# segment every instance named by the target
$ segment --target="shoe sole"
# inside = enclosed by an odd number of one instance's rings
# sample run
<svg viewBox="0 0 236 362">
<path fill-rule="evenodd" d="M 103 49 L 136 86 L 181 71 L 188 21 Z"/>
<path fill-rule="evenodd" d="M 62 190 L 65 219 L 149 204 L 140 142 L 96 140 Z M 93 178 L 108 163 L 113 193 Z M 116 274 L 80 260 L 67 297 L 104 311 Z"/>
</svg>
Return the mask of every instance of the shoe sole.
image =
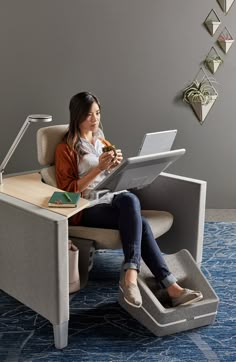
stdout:
<svg viewBox="0 0 236 362">
<path fill-rule="evenodd" d="M 203 298 L 203 296 L 201 295 L 195 298 L 196 299 L 191 299 L 191 300 L 184 303 L 180 304 L 174 307 L 179 307 L 184 306 L 195 303 L 202 300 Z"/>
<path fill-rule="evenodd" d="M 120 290 L 121 290 L 123 295 L 123 299 L 124 299 L 126 303 L 135 308 L 141 308 L 142 307 L 142 303 L 139 305 L 134 304 L 127 300 L 124 295 L 124 292 L 121 286 L 119 285 Z"/>
</svg>

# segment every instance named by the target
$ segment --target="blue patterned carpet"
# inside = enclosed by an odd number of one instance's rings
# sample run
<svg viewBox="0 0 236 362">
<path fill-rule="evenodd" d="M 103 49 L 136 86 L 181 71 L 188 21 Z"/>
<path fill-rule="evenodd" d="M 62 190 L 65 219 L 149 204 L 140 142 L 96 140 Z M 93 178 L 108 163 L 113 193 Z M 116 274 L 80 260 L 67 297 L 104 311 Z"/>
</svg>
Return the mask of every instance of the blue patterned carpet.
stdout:
<svg viewBox="0 0 236 362">
<path fill-rule="evenodd" d="M 102 361 L 106 362 L 135 361 L 191 362 L 220 361 L 236 361 L 236 290 L 235 286 L 236 278 L 236 223 L 205 223 L 204 252 L 202 270 L 220 298 L 220 303 L 215 324 L 174 335 L 162 337 L 156 337 L 129 316 L 117 303 L 119 268 L 122 257 L 121 253 L 109 251 L 96 253 L 95 265 L 90 275 L 89 285 L 74 297 L 71 302 L 71 310 L 68 347 L 63 350 L 56 350 L 53 345 L 52 325 L 43 318 L 17 301 L 0 291 L 0 361 L 20 362 L 59 361 L 67 362 L 78 361 Z"/>
</svg>

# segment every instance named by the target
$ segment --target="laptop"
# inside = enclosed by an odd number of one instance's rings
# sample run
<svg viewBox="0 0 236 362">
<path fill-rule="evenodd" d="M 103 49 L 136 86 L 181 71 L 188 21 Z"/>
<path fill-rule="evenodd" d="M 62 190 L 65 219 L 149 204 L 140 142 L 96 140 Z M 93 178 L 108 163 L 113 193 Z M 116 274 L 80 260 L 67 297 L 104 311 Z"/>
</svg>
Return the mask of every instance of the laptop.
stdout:
<svg viewBox="0 0 236 362">
<path fill-rule="evenodd" d="M 166 152 L 151 154 L 143 156 L 130 157 L 126 159 L 103 180 L 94 188 L 95 193 L 99 194 L 99 191 L 112 191 L 112 192 L 125 190 L 128 189 L 141 188 L 150 184 L 167 168 L 181 156 L 185 153 L 186 149 L 180 149 L 176 150 L 173 150 Z M 96 197 L 94 198 L 99 198 L 100 196 Z"/>
<path fill-rule="evenodd" d="M 166 131 L 156 132 L 150 133 L 146 133 L 144 137 L 138 153 L 139 156 L 143 156 L 153 154 L 155 153 L 166 152 L 170 151 L 174 142 L 177 132 L 177 130 L 168 130 Z"/>
</svg>

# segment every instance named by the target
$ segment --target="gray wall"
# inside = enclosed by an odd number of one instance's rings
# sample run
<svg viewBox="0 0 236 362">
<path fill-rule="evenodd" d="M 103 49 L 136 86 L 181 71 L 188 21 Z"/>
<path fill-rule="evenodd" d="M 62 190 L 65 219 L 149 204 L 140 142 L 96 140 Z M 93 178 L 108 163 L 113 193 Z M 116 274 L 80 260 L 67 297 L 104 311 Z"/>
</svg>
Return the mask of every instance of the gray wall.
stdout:
<svg viewBox="0 0 236 362">
<path fill-rule="evenodd" d="M 0 0 L 0 42 L 1 46 L 0 67 L 0 97 L 1 101 L 0 114 L 1 125 L 0 144 L 0 163 L 27 115 L 33 113 L 48 113 L 53 115 L 55 125 L 68 122 L 68 104 L 70 97 L 78 91 L 89 90 L 99 97 L 103 107 L 102 118 L 107 137 L 116 145 L 121 147 L 126 156 L 135 154 L 145 132 L 177 128 L 179 132 L 174 146 L 187 148 L 187 154 L 168 170 L 174 173 L 208 181 L 207 208 L 236 208 L 235 184 L 236 174 L 235 160 L 236 106 L 234 89 L 236 77 L 236 42 L 226 56 L 219 50 L 225 61 L 215 75 L 219 84 L 217 88 L 220 95 L 201 127 L 191 108 L 178 99 L 182 89 L 196 76 L 202 62 L 225 25 L 236 38 L 236 2 L 228 14 L 224 15 L 216 0 L 158 0 L 20 0 Z M 35 144 L 35 133 L 38 127 L 32 124 L 5 170 L 9 173 L 38 168 Z M 223 21 L 215 36 L 211 37 L 202 24 L 212 8 Z"/>
</svg>

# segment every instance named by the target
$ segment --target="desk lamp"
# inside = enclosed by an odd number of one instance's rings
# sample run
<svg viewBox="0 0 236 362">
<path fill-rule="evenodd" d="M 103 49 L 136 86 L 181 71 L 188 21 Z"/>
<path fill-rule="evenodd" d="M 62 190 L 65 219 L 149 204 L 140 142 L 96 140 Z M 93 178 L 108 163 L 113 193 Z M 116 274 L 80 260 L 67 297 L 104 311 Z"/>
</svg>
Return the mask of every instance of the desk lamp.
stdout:
<svg viewBox="0 0 236 362">
<path fill-rule="evenodd" d="M 4 159 L 0 166 L 0 186 L 3 182 L 3 173 L 6 166 L 8 162 L 19 143 L 24 134 L 31 123 L 34 123 L 39 121 L 46 122 L 50 122 L 52 121 L 52 117 L 51 115 L 37 114 L 33 114 L 35 115 L 30 115 L 27 117 L 20 130 L 11 146 Z"/>
</svg>

